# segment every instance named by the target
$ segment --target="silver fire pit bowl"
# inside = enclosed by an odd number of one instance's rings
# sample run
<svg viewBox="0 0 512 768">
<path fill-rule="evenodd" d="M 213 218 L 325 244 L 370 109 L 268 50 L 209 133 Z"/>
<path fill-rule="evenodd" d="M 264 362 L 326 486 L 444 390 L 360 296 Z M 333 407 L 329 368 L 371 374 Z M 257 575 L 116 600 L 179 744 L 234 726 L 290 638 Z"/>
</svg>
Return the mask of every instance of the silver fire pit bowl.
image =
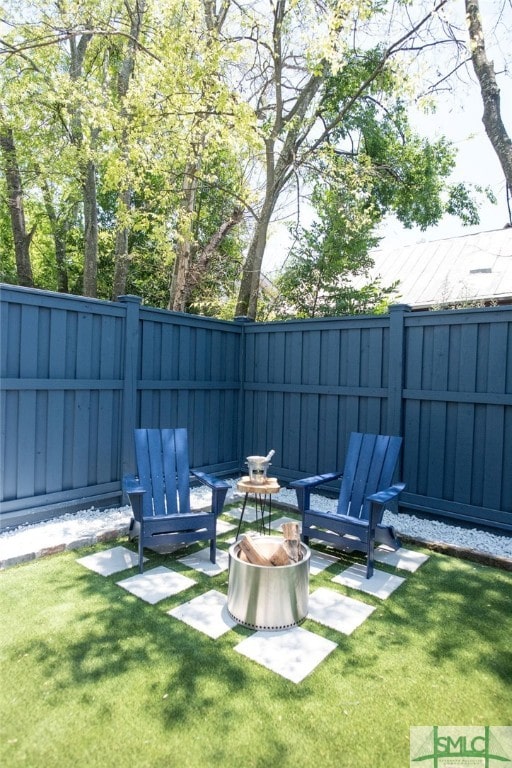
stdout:
<svg viewBox="0 0 512 768">
<path fill-rule="evenodd" d="M 306 618 L 308 611 L 310 558 L 311 554 L 310 548 L 301 542 L 303 557 L 301 561 L 284 566 L 262 566 L 249 563 L 238 558 L 240 547 L 238 541 L 229 548 L 229 575 L 227 605 L 230 616 L 238 623 L 249 628 L 259 630 L 281 630 L 297 626 Z M 274 550 L 276 542 L 282 541 L 279 537 L 258 536 L 253 538 L 264 555 L 270 556 Z"/>
</svg>

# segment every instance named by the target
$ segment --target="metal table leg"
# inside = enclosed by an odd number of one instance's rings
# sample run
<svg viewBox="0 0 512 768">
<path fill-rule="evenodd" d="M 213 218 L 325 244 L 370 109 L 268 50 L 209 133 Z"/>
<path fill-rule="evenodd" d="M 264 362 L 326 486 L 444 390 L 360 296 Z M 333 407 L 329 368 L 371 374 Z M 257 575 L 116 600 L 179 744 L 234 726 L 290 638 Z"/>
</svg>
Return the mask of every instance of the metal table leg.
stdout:
<svg viewBox="0 0 512 768">
<path fill-rule="evenodd" d="M 238 527 L 236 537 L 236 539 L 234 540 L 238 540 L 239 535 L 242 522 L 245 511 L 248 496 L 247 492 L 244 497 L 244 499 Z"/>
<path fill-rule="evenodd" d="M 259 526 L 260 532 L 264 535 L 266 534 L 265 525 L 265 507 L 267 504 L 267 494 L 262 494 L 254 493 L 254 499 L 256 515 L 256 522 Z M 238 540 L 249 494 L 250 493 L 245 493 L 244 499 L 236 535 L 236 540 Z M 271 494 L 268 495 L 268 533 L 270 536 L 271 530 L 271 516 L 272 512 L 271 503 Z"/>
</svg>

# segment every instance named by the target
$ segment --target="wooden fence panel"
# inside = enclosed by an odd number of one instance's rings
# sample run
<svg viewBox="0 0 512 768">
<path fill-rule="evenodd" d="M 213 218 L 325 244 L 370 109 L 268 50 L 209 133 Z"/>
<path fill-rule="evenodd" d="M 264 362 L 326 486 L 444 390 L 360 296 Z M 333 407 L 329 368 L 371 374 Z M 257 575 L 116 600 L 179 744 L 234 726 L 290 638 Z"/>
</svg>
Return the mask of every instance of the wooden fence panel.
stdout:
<svg viewBox="0 0 512 768">
<path fill-rule="evenodd" d="M 239 435 L 237 417 L 240 388 L 240 372 L 239 368 L 241 331 L 239 324 L 145 308 L 140 309 L 141 348 L 137 376 L 137 423 L 144 427 L 185 427 L 189 428 L 190 457 L 191 467 L 205 467 L 214 472 L 237 471 L 239 466 Z"/>
<path fill-rule="evenodd" d="M 137 297 L 122 297 L 116 304 L 4 285 L 1 298 L 1 430 L 0 453 L 2 477 L 0 525 L 5 526 L 32 521 L 93 504 L 119 503 L 122 497 L 121 478 L 125 471 L 133 471 L 133 429 L 138 426 L 188 426 L 190 434 L 191 464 L 211 471 L 232 472 L 239 470 L 240 440 L 237 417 L 240 387 L 240 325 L 142 308 Z"/>
<path fill-rule="evenodd" d="M 103 302 L 4 285 L 0 302 L 1 400 L 0 458 L 2 477 L 0 525 L 51 515 L 56 510 L 120 500 L 122 473 L 133 470 L 133 429 L 138 426 L 187 426 L 190 434 L 191 464 L 218 473 L 237 474 L 247 455 L 276 449 L 272 470 L 282 481 L 342 468 L 350 431 L 403 434 L 404 440 L 399 476 L 407 483 L 402 509 L 512 529 L 512 307 L 413 313 L 401 304 L 390 308 L 389 315 L 271 323 L 227 322 L 142 307 L 137 297 L 120 297 L 119 302 Z"/>
<path fill-rule="evenodd" d="M 490 523 L 512 530 L 512 434 L 510 427 L 512 416 L 512 308 L 489 308 L 488 309 L 429 313 L 411 313 L 405 317 L 404 414 L 403 429 L 404 443 L 403 476 L 408 485 L 402 503 L 409 509 L 482 523 Z"/>
<path fill-rule="evenodd" d="M 123 384 L 122 353 L 118 345 L 123 336 L 123 310 L 116 305 L 73 297 L 62 297 L 47 293 L 6 287 L 2 291 L 1 311 L 2 333 L 1 449 L 2 473 L 2 525 L 19 519 L 20 513 L 42 515 L 47 507 L 119 498 L 119 415 Z"/>
<path fill-rule="evenodd" d="M 387 350 L 388 318 L 367 318 L 350 318 L 249 325 L 245 327 L 244 408 L 243 432 L 245 455 L 266 453 L 271 447 L 276 450 L 272 471 L 283 479 L 290 479 L 342 467 L 350 431 L 381 431 L 386 425 L 387 396 Z"/>
</svg>

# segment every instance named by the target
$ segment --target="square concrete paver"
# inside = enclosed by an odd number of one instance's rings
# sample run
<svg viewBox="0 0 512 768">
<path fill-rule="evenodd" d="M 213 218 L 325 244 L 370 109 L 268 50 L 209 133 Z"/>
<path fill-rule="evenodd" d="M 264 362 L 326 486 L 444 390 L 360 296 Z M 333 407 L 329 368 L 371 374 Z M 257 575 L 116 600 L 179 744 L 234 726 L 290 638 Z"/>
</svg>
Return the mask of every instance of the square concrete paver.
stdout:
<svg viewBox="0 0 512 768">
<path fill-rule="evenodd" d="M 318 552 L 312 549 L 311 551 L 310 566 L 310 575 L 316 575 L 321 572 L 327 568 L 331 565 L 339 562 L 339 558 L 327 554 Z"/>
<path fill-rule="evenodd" d="M 206 547 L 195 553 L 189 555 L 178 560 L 181 563 L 208 576 L 215 576 L 227 570 L 229 558 L 228 553 L 222 550 L 216 549 L 216 564 L 210 562 L 210 548 Z"/>
<path fill-rule="evenodd" d="M 241 641 L 234 649 L 241 654 L 266 667 L 270 670 L 295 683 L 299 683 L 317 667 L 337 646 L 337 644 L 308 631 L 301 627 L 295 627 L 291 629 L 276 632 L 260 631 Z"/>
<path fill-rule="evenodd" d="M 261 519 L 261 515 L 256 516 L 256 509 L 250 506 L 246 506 L 244 513 L 243 520 L 243 524 L 248 523 L 253 523 Z M 238 520 L 240 519 L 242 512 L 242 506 L 225 511 L 225 514 L 230 516 Z M 265 521 L 266 523 L 269 517 L 265 514 Z"/>
<path fill-rule="evenodd" d="M 89 569 L 96 572 L 101 575 L 108 576 L 131 568 L 138 565 L 138 554 L 131 551 L 122 546 L 118 546 L 113 548 L 100 552 L 77 559 L 77 562 Z"/>
<path fill-rule="evenodd" d="M 151 604 L 155 604 L 163 599 L 180 592 L 196 584 L 194 580 L 181 574 L 162 566 L 153 569 L 117 582 L 118 585 L 134 595 Z"/>
<path fill-rule="evenodd" d="M 236 525 L 227 521 L 222 520 L 218 518 L 216 527 L 217 531 L 217 535 L 222 535 L 232 530 L 236 529 Z"/>
<path fill-rule="evenodd" d="M 350 567 L 337 576 L 333 577 L 332 581 L 364 592 L 371 595 L 384 599 L 388 598 L 405 580 L 404 578 L 375 569 L 373 576 L 369 579 L 366 578 L 366 564 L 357 564 Z"/>
<path fill-rule="evenodd" d="M 345 634 L 349 635 L 367 619 L 375 609 L 375 607 L 341 594 L 327 588 L 319 588 L 309 596 L 308 618 Z"/>
<path fill-rule="evenodd" d="M 169 611 L 169 615 L 204 633 L 213 639 L 216 639 L 234 627 L 236 623 L 229 615 L 227 608 L 227 599 L 225 595 L 215 590 L 211 590 Z"/>
<path fill-rule="evenodd" d="M 384 547 L 379 547 L 375 549 L 375 561 L 390 565 L 409 572 L 414 572 L 425 562 L 429 559 L 429 556 L 424 554 L 401 547 L 396 551 L 388 549 Z"/>
</svg>

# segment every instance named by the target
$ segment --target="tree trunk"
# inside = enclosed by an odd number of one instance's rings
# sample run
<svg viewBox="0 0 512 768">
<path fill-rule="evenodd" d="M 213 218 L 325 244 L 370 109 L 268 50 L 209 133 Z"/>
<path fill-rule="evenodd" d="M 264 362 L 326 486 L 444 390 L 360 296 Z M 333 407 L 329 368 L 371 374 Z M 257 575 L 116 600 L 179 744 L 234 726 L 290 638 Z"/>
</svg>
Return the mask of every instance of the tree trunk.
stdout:
<svg viewBox="0 0 512 768">
<path fill-rule="evenodd" d="M 208 268 L 212 258 L 229 232 L 243 220 L 244 210 L 239 207 L 235 207 L 231 216 L 220 225 L 217 230 L 212 236 L 206 246 L 195 255 L 186 284 L 185 297 L 185 304 L 188 306 L 191 295 L 195 288 L 199 286 L 202 280 L 207 274 Z"/>
<path fill-rule="evenodd" d="M 179 245 L 177 252 L 173 270 L 168 309 L 174 311 L 185 312 L 188 292 L 187 285 L 192 257 L 192 243 L 188 238 Z"/>
<path fill-rule="evenodd" d="M 48 183 L 45 178 L 41 180 L 44 202 L 51 229 L 54 242 L 57 276 L 58 292 L 69 293 L 68 280 L 68 276 L 66 264 L 66 224 L 59 221 L 59 217 L 56 210 Z M 41 171 L 37 167 L 37 172 L 41 177 Z"/>
<path fill-rule="evenodd" d="M 281 192 L 287 181 L 289 171 L 293 163 L 294 152 L 290 148 L 295 143 L 298 133 L 298 122 L 295 127 L 291 129 L 287 137 L 282 150 L 276 161 L 275 156 L 275 140 L 273 136 L 265 140 L 266 158 L 265 197 L 253 234 L 244 266 L 235 313 L 237 317 L 244 316 L 256 319 L 262 264 L 270 221 Z M 281 127 L 281 120 L 276 117 L 276 126 Z"/>
<path fill-rule="evenodd" d="M 121 105 L 121 114 L 124 121 L 129 119 L 124 105 L 124 101 L 129 89 L 130 81 L 134 71 L 137 47 L 146 6 L 145 0 L 135 0 L 133 8 L 129 8 L 131 21 L 130 34 L 127 50 L 118 74 L 117 85 L 117 92 Z M 114 301 L 119 296 L 125 294 L 130 260 L 129 253 L 129 230 L 127 226 L 119 227 L 118 219 L 115 246 L 115 265 L 112 295 Z M 130 188 L 120 189 L 118 194 L 117 211 L 124 215 L 130 208 L 132 193 Z M 127 125 L 125 125 L 122 132 L 121 141 L 124 162 L 128 166 L 128 134 Z"/>
<path fill-rule="evenodd" d="M 33 279 L 30 255 L 30 244 L 34 231 L 27 233 L 24 213 L 22 183 L 21 176 L 17 160 L 16 151 L 12 130 L 3 126 L 0 130 L 0 144 L 5 163 L 4 168 L 7 191 L 7 201 L 9 209 L 14 242 L 16 266 L 19 285 L 33 287 Z"/>
<path fill-rule="evenodd" d="M 236 317 L 248 317 L 254 320 L 256 317 L 261 275 L 261 268 L 266 245 L 268 229 L 276 201 L 270 199 L 265 201 L 254 230 L 244 265 L 235 313 Z"/>
<path fill-rule="evenodd" d="M 98 229 L 96 183 L 96 169 L 94 163 L 88 160 L 85 170 L 85 177 L 83 181 L 84 215 L 84 238 L 85 238 L 84 249 L 83 296 L 93 297 L 97 297 L 97 267 L 98 245 Z"/>
<path fill-rule="evenodd" d="M 126 292 L 126 287 L 129 265 L 129 231 L 127 227 L 119 227 L 119 223 L 116 231 L 115 250 L 115 266 L 113 282 L 112 298 L 115 300 Z M 119 192 L 118 197 L 118 205 L 117 207 L 118 215 L 120 210 L 125 211 L 129 208 L 131 200 L 131 192 L 128 188 Z"/>
<path fill-rule="evenodd" d="M 82 295 L 96 298 L 97 292 L 98 229 L 96 177 L 96 166 L 90 158 L 83 162 L 81 170 L 82 176 L 81 180 L 83 196 L 84 224 L 84 262 Z M 73 36 L 70 40 L 70 51 L 71 55 L 70 68 L 71 79 L 76 83 L 83 77 L 83 66 L 88 45 L 92 38 L 92 34 L 88 33 L 80 36 L 78 42 Z M 71 110 L 71 142 L 80 149 L 83 149 L 84 139 L 80 109 L 76 107 Z M 99 129 L 93 129 L 91 136 L 91 146 L 95 144 L 99 135 Z"/>
<path fill-rule="evenodd" d="M 465 0 L 472 61 L 475 73 L 479 81 L 484 109 L 482 120 L 487 134 L 496 153 L 504 173 L 509 193 L 512 192 L 512 142 L 502 121 L 500 106 L 500 91 L 496 81 L 493 63 L 488 60 L 485 48 L 485 40 L 481 20 L 478 0 Z"/>
<path fill-rule="evenodd" d="M 187 286 L 193 254 L 193 246 L 190 229 L 190 220 L 194 213 L 197 195 L 197 185 L 196 174 L 198 170 L 200 160 L 198 159 L 194 162 L 188 164 L 185 170 L 183 185 L 184 216 L 185 220 L 179 238 L 171 283 L 168 310 L 186 312 Z"/>
</svg>

